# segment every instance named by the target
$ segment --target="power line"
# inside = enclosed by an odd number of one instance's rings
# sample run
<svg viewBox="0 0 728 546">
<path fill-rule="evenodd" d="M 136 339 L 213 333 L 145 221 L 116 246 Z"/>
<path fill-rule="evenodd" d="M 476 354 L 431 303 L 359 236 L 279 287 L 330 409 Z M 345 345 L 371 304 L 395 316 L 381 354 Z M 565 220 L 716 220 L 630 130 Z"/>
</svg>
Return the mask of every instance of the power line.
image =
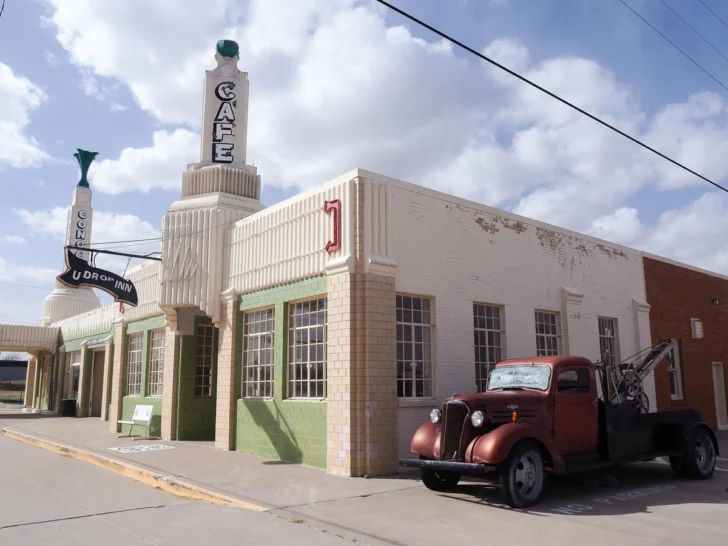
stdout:
<svg viewBox="0 0 728 546">
<path fill-rule="evenodd" d="M 728 91 L 728 87 L 725 85 L 694 59 L 678 46 L 664 34 L 660 31 L 630 6 L 623 0 L 618 0 L 627 8 L 649 26 L 676 49 L 679 51 L 695 65 L 727 91 Z"/>
<path fill-rule="evenodd" d="M 719 20 L 722 24 L 728 28 L 728 24 L 710 8 L 703 0 L 699 0 L 699 2 Z"/>
<path fill-rule="evenodd" d="M 122 243 L 133 243 L 162 240 L 161 236 L 154 238 L 141 239 L 131 240 L 121 240 L 117 241 L 97 242 L 92 243 L 96 246 L 103 245 L 114 245 Z"/>
<path fill-rule="evenodd" d="M 525 77 L 506 67 L 437 29 L 402 10 L 383 0 L 375 0 L 379 3 L 385 6 L 447 40 L 506 72 L 593 120 L 617 133 L 644 148 L 719 189 L 728 193 L 728 189 L 704 176 L 653 148 L 577 106 L 533 82 Z"/>
<path fill-rule="evenodd" d="M 2 6 L 0 6 L 0 17 L 1 17 L 4 10 L 5 4 L 5 0 L 2 1 Z"/>
<path fill-rule="evenodd" d="M 47 292 L 53 290 L 53 288 L 46 288 L 35 286 L 20 284 L 8 282 L 0 281 L 0 284 L 5 285 L 20 287 L 35 289 L 43 290 Z"/>
<path fill-rule="evenodd" d="M 668 4 L 664 0 L 660 0 L 662 4 L 663 4 L 674 14 L 686 25 L 705 41 L 709 45 L 719 54 L 726 60 L 728 61 L 728 57 L 724 54 L 714 45 L 697 30 L 691 25 L 678 13 Z"/>
</svg>

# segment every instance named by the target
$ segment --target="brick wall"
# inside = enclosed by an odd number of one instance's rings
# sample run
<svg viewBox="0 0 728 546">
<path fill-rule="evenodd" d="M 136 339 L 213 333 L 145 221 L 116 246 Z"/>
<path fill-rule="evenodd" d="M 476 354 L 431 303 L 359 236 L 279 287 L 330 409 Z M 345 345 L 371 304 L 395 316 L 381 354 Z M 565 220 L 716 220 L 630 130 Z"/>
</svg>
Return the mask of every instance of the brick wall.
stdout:
<svg viewBox="0 0 728 546">
<path fill-rule="evenodd" d="M 433 340 L 434 394 L 432 398 L 399 400 L 398 435 L 400 455 L 409 455 L 412 432 L 427 418 L 430 408 L 455 392 L 471 392 L 476 388 L 473 325 L 473 302 L 501 305 L 504 321 L 504 359 L 536 354 L 534 309 L 559 312 L 562 351 L 596 360 L 600 358 L 598 316 L 617 319 L 621 357 L 626 357 L 638 351 L 638 339 L 649 339 L 647 322 L 636 318 L 635 308 L 645 297 L 641 254 L 635 251 L 409 184 L 393 181 L 390 203 L 392 220 L 391 257 L 397 261 L 396 292 L 430 297 L 434 311 Z"/>
<path fill-rule="evenodd" d="M 645 257 L 644 264 L 647 300 L 651 307 L 650 322 L 653 341 L 668 338 L 678 338 L 679 345 L 683 392 L 683 399 L 672 399 L 666 361 L 657 366 L 655 375 L 657 407 L 662 410 L 689 407 L 696 409 L 704 420 L 713 427 L 717 427 L 712 362 L 723 362 L 724 374 L 728 378 L 728 280 L 669 262 Z M 703 322 L 704 335 L 703 339 L 692 339 L 691 317 L 699 319 Z M 718 300 L 717 306 L 711 302 L 714 298 Z"/>
</svg>

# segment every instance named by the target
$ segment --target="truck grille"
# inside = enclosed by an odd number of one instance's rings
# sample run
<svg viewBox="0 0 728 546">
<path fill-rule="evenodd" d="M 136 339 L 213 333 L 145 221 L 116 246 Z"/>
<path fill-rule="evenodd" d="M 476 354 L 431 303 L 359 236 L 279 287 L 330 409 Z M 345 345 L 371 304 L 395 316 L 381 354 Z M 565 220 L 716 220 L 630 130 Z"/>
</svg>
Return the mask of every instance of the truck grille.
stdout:
<svg viewBox="0 0 728 546">
<path fill-rule="evenodd" d="M 455 460 L 464 458 L 460 452 L 460 448 L 462 433 L 469 411 L 468 405 L 464 402 L 452 400 L 445 403 L 443 407 L 440 446 L 440 460 Z"/>
</svg>

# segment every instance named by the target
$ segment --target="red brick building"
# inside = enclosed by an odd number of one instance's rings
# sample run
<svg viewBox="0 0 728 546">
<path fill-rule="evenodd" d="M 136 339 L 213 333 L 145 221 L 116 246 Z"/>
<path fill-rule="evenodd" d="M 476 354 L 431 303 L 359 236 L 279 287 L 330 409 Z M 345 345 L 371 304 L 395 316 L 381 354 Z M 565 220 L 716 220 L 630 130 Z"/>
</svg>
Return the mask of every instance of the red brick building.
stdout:
<svg viewBox="0 0 728 546">
<path fill-rule="evenodd" d="M 661 258 L 644 256 L 644 265 L 647 301 L 650 306 L 650 326 L 653 342 L 667 338 L 677 340 L 677 347 L 674 370 L 669 371 L 667 361 L 663 361 L 655 371 L 657 409 L 664 410 L 691 407 L 700 412 L 702 419 L 716 429 L 728 429 L 728 410 L 726 406 L 726 393 L 728 389 L 728 277 L 677 264 Z"/>
</svg>

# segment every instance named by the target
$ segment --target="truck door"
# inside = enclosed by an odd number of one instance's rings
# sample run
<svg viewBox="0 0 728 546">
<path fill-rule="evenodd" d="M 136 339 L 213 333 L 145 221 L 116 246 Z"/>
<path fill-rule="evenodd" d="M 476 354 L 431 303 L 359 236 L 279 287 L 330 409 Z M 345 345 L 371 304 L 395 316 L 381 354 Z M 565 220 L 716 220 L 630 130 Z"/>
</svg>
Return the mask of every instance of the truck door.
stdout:
<svg viewBox="0 0 728 546">
<path fill-rule="evenodd" d="M 598 407 L 596 387 L 593 370 L 584 366 L 570 366 L 558 369 L 556 381 L 554 412 L 554 442 L 563 455 L 576 455 L 596 452 L 598 448 Z"/>
</svg>

